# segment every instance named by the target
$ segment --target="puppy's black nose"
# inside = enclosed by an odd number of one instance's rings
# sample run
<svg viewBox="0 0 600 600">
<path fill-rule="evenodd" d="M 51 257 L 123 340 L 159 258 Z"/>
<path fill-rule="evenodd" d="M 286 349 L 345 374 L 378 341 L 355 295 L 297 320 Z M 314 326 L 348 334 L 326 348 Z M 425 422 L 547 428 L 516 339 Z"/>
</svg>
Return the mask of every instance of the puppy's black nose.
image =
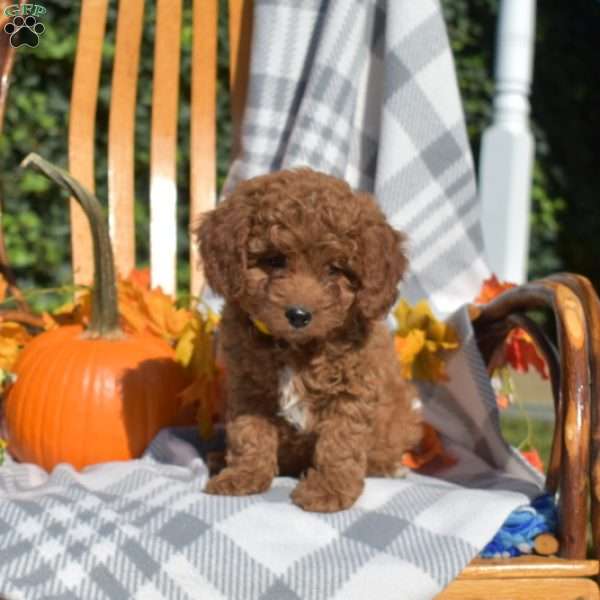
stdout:
<svg viewBox="0 0 600 600">
<path fill-rule="evenodd" d="M 285 313 L 286 316 L 291 325 L 295 328 L 301 328 L 306 326 L 311 321 L 312 313 L 298 306 L 292 306 L 287 309 Z"/>
</svg>

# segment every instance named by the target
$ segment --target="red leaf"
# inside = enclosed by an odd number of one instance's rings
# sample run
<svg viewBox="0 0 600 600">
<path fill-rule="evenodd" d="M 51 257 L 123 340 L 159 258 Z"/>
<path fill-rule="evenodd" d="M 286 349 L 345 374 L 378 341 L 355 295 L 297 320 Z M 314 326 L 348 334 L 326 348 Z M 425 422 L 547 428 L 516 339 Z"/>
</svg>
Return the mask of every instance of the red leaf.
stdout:
<svg viewBox="0 0 600 600">
<path fill-rule="evenodd" d="M 530 366 L 534 367 L 543 379 L 548 379 L 549 375 L 547 365 L 544 359 L 539 353 L 531 337 L 522 328 L 511 331 L 506 341 L 505 350 L 506 360 L 515 371 L 524 373 L 528 372 Z"/>
</svg>

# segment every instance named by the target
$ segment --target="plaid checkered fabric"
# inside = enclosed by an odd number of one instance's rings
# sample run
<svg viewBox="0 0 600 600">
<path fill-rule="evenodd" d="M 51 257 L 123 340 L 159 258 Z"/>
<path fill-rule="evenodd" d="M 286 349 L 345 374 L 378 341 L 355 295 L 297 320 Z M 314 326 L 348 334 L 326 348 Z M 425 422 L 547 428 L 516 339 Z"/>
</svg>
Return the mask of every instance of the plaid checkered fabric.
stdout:
<svg viewBox="0 0 600 600">
<path fill-rule="evenodd" d="M 498 527 L 514 503 L 507 491 L 502 499 L 488 491 L 468 492 L 447 483 L 414 475 L 402 481 L 369 479 L 364 495 L 353 509 L 337 514 L 307 514 L 290 504 L 289 495 L 295 482 L 281 478 L 265 495 L 223 499 L 198 493 L 207 476 L 200 461 L 192 463 L 188 469 L 140 461 L 113 466 L 109 484 L 98 471 L 81 476 L 66 466 L 59 466 L 33 497 L 11 497 L 4 499 L 0 517 L 0 588 L 7 599 L 119 599 L 278 600 L 318 599 L 363 600 L 375 591 L 375 597 L 413 599 L 432 597 L 472 558 L 486 541 L 481 530 L 469 524 L 458 537 L 452 531 L 471 521 L 471 509 L 466 497 L 493 512 L 492 520 Z"/>
<path fill-rule="evenodd" d="M 227 189 L 242 179 L 282 168 L 308 166 L 346 179 L 353 186 L 374 194 L 393 225 L 409 234 L 411 270 L 402 292 L 410 301 L 425 298 L 440 312 L 448 314 L 475 296 L 488 270 L 482 258 L 483 249 L 473 169 L 451 52 L 438 0 L 348 0 L 342 3 L 325 0 L 256 0 L 250 84 L 242 134 L 242 151 L 230 173 Z"/>
<path fill-rule="evenodd" d="M 352 509 L 335 514 L 309 514 L 290 503 L 294 480 L 279 478 L 266 494 L 238 498 L 209 496 L 201 493 L 207 474 L 195 431 L 162 431 L 142 460 L 94 466 L 79 474 L 64 464 L 49 474 L 34 466 L 9 463 L 0 468 L 0 595 L 10 600 L 62 599 L 333 600 L 426 600 L 434 597 L 491 539 L 510 512 L 541 491 L 541 479 L 501 439 L 494 396 L 465 309 L 456 308 L 473 298 L 487 272 L 483 262 L 473 171 L 449 47 L 439 5 L 435 0 L 256 0 L 250 91 L 243 129 L 243 150 L 233 166 L 228 183 L 279 168 L 306 165 L 343 177 L 356 187 L 374 192 L 393 224 L 409 234 L 412 270 L 402 292 L 410 301 L 426 297 L 441 314 L 457 309 L 451 320 L 461 338 L 461 350 L 450 358 L 448 385 L 421 388 L 426 420 L 442 432 L 445 446 L 458 462 L 431 478 L 412 474 L 405 479 L 368 479 L 363 495 Z"/>
</svg>

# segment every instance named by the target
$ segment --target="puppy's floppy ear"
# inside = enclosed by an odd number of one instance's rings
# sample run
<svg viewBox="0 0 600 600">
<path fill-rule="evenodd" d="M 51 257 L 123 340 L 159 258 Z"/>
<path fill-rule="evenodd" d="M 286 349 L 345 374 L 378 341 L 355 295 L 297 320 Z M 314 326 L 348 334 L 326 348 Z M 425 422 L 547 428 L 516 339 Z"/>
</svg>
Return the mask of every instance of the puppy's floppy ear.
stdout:
<svg viewBox="0 0 600 600">
<path fill-rule="evenodd" d="M 367 225 L 361 234 L 361 287 L 357 294 L 357 307 L 366 319 L 374 319 L 383 318 L 392 307 L 397 297 L 397 287 L 407 267 L 408 262 L 404 251 L 405 235 L 394 229 L 385 220 L 381 222 Z"/>
<path fill-rule="evenodd" d="M 250 222 L 251 210 L 243 198 L 232 197 L 225 200 L 215 209 L 202 215 L 195 229 L 194 233 L 199 246 L 203 269 L 208 283 L 213 290 L 227 299 L 233 300 L 239 298 L 244 293 L 244 275 L 247 263 L 247 241 L 250 230 Z"/>
</svg>

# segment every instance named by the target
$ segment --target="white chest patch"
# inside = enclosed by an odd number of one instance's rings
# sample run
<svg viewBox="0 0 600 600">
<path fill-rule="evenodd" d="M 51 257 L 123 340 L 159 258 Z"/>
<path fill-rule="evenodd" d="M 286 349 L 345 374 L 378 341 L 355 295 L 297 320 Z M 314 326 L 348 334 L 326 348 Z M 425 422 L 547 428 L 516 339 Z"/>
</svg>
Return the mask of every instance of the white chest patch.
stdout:
<svg viewBox="0 0 600 600">
<path fill-rule="evenodd" d="M 284 367 L 279 374 L 279 381 L 278 385 L 279 395 L 279 405 L 280 409 L 278 414 L 286 420 L 297 429 L 301 431 L 307 429 L 308 419 L 308 412 L 306 404 L 302 399 L 295 384 L 295 372 L 289 367 Z"/>
</svg>

